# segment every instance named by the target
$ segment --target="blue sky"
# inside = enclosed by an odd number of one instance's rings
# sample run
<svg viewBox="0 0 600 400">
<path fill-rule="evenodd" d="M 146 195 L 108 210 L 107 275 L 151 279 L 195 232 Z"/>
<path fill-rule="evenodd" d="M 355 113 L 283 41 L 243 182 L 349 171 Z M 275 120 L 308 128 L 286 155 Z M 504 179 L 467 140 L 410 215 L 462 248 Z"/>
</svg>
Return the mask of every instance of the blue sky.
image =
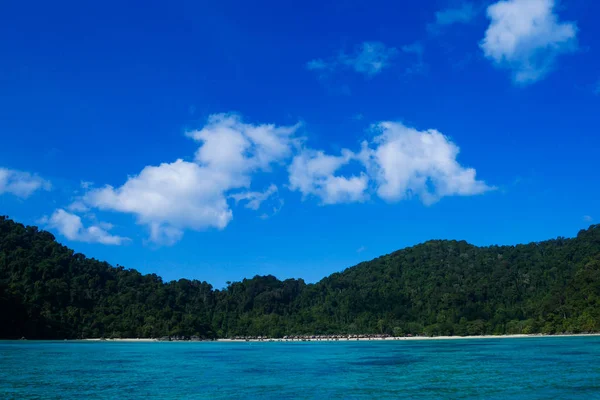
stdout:
<svg viewBox="0 0 600 400">
<path fill-rule="evenodd" d="M 54 233 L 59 241 L 86 255 L 171 279 L 198 278 L 221 288 L 226 281 L 263 274 L 316 280 L 354 264 L 429 239 L 463 239 L 478 245 L 512 244 L 574 234 L 598 220 L 600 190 L 597 161 L 600 144 L 600 51 L 597 47 L 599 3 L 580 0 L 545 0 L 392 2 L 372 1 L 305 2 L 295 6 L 282 2 L 185 2 L 165 3 L 9 2 L 0 17 L 0 212 L 20 222 L 38 225 Z"/>
</svg>

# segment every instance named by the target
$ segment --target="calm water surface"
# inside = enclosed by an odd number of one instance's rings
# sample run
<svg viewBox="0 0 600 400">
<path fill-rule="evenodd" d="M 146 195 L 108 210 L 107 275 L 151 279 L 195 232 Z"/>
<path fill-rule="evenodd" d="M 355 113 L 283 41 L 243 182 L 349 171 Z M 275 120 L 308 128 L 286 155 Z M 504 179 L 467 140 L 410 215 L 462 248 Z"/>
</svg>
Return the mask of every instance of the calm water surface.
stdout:
<svg viewBox="0 0 600 400">
<path fill-rule="evenodd" d="M 251 398 L 350 399 L 382 398 L 435 399 L 445 398 L 456 399 L 478 398 L 487 399 L 600 399 L 600 337 L 577 337 L 571 338 L 483 339 L 434 341 L 405 341 L 276 343 L 117 343 L 95 342 L 0 342 L 0 399 L 180 399 Z"/>
</svg>

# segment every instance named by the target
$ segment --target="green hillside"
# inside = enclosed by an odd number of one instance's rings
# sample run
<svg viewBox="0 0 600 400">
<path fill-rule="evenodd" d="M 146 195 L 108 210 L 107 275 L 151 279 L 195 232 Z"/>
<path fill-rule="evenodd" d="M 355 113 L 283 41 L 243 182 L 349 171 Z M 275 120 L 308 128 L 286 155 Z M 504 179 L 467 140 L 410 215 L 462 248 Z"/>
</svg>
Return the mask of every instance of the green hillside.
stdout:
<svg viewBox="0 0 600 400">
<path fill-rule="evenodd" d="M 225 290 L 217 290 L 207 283 L 194 280 L 164 282 L 156 274 L 144 275 L 134 270 L 88 258 L 57 243 L 53 234 L 16 223 L 5 217 L 0 217 L 0 338 L 42 339 L 105 337 L 158 337 L 168 335 L 187 336 L 196 335 L 207 338 L 247 335 L 278 337 L 291 334 L 365 333 L 448 335 L 528 333 L 600 332 L 600 225 L 592 226 L 571 239 L 560 238 L 526 245 L 477 247 L 462 241 L 431 241 L 386 255 L 334 274 L 315 284 L 306 284 L 300 279 L 279 280 L 272 276 L 259 276 L 230 284 Z"/>
</svg>

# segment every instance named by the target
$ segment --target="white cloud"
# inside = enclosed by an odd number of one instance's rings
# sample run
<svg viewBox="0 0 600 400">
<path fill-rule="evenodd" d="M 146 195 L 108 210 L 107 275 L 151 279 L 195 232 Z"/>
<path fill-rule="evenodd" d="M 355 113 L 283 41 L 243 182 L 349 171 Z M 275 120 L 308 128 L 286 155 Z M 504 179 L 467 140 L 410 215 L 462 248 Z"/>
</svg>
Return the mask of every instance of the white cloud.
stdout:
<svg viewBox="0 0 600 400">
<path fill-rule="evenodd" d="M 270 212 L 266 212 L 262 214 L 261 214 L 259 218 L 264 220 L 269 218 L 277 214 L 282 208 L 284 204 L 284 200 L 280 198 L 277 198 L 273 205 L 270 206 Z"/>
<path fill-rule="evenodd" d="M 258 210 L 262 203 L 278 192 L 278 188 L 275 184 L 271 184 L 264 192 L 245 192 L 233 194 L 230 197 L 234 199 L 237 203 L 241 201 L 246 201 L 246 206 L 244 207 L 254 210 Z"/>
<path fill-rule="evenodd" d="M 201 142 L 201 146 L 196 153 L 196 160 L 199 164 L 211 169 L 234 175 L 240 175 L 251 171 L 268 169 L 271 163 L 281 162 L 291 155 L 293 147 L 297 145 L 298 138 L 293 137 L 300 125 L 286 126 L 276 126 L 272 124 L 266 124 L 256 125 L 244 123 L 238 115 L 232 114 L 217 114 L 209 117 L 206 125 L 200 130 L 188 132 L 187 135 L 197 141 Z"/>
<path fill-rule="evenodd" d="M 305 197 L 314 196 L 320 199 L 323 204 L 362 202 L 369 198 L 371 188 L 378 196 L 388 202 L 394 202 L 417 196 L 424 204 L 432 204 L 444 197 L 457 195 L 466 196 L 479 194 L 496 189 L 477 179 L 475 169 L 461 166 L 457 160 L 459 148 L 448 138 L 436 130 L 419 131 L 397 122 L 385 121 L 371 126 L 375 136 L 371 141 L 363 141 L 361 152 L 355 153 L 346 149 L 338 156 L 328 155 L 321 151 L 306 149 L 294 157 L 289 169 L 289 188 L 300 192 Z M 359 167 L 352 176 L 344 176 L 338 172 L 354 160 Z"/>
<path fill-rule="evenodd" d="M 357 46 L 352 54 L 348 54 L 341 52 L 335 57 L 328 60 L 316 59 L 309 61 L 306 65 L 307 70 L 317 71 L 321 73 L 333 71 L 338 68 L 345 67 L 353 70 L 368 77 L 372 77 L 391 65 L 391 61 L 398 53 L 397 49 L 387 46 L 383 43 L 375 41 L 364 42 Z"/>
<path fill-rule="evenodd" d="M 335 174 L 340 168 L 350 163 L 356 156 L 348 150 L 343 150 L 341 156 L 334 156 L 323 154 L 325 152 L 305 149 L 299 154 L 295 156 L 289 168 L 289 175 L 290 189 L 300 191 L 304 197 L 311 195 L 318 197 L 323 204 L 330 204 L 356 202 L 362 202 L 367 198 L 366 191 L 368 184 L 368 178 L 364 173 L 347 177 L 341 176 Z"/>
<path fill-rule="evenodd" d="M 136 176 L 130 177 L 125 184 L 118 188 L 107 186 L 88 192 L 84 198 L 86 204 L 101 209 L 136 214 L 139 223 L 150 226 L 151 241 L 172 243 L 177 238 L 181 237 L 184 228 L 199 230 L 211 227 L 222 229 L 232 220 L 232 213 L 227 203 L 224 193 L 232 185 L 246 185 L 245 179 L 236 176 L 237 182 L 233 182 L 228 172 L 202 167 L 194 163 L 178 160 L 172 163 L 164 163 L 157 166 L 147 166 Z"/>
<path fill-rule="evenodd" d="M 188 132 L 188 136 L 201 143 L 195 155 L 195 162 L 179 160 L 154 166 L 146 166 L 138 175 L 130 177 L 121 187 L 107 186 L 89 191 L 81 200 L 86 205 L 100 209 L 134 214 L 139 223 L 149 227 L 151 241 L 163 244 L 172 244 L 181 238 L 185 229 L 201 230 L 209 228 L 224 229 L 234 216 L 227 201 L 230 190 L 250 187 L 253 173 L 269 170 L 272 164 L 280 163 L 290 157 L 298 139 L 294 135 L 299 126 L 254 125 L 243 123 L 239 116 L 231 114 L 220 114 L 210 116 L 206 125 L 200 130 Z"/>
<path fill-rule="evenodd" d="M 4 168 L 0 168 L 0 194 L 8 193 L 24 199 L 30 197 L 36 190 L 51 190 L 51 185 L 49 181 L 43 179 L 37 175 L 26 172 Z"/>
<path fill-rule="evenodd" d="M 588 215 L 585 215 L 583 218 L 584 222 L 588 222 L 588 223 L 593 221 L 593 220 L 592 216 Z"/>
<path fill-rule="evenodd" d="M 600 95 L 600 79 L 596 84 L 594 88 L 594 94 L 599 95 Z"/>
<path fill-rule="evenodd" d="M 562 54 L 574 51 L 577 47 L 576 39 L 577 33 L 577 25 L 572 22 L 560 22 L 554 11 L 555 0 L 504 0 L 491 5 L 487 9 L 487 15 L 491 22 L 480 45 L 486 57 L 499 67 L 511 69 L 513 81 L 518 84 L 527 84 L 535 82 L 545 77 L 553 68 L 557 57 Z"/>
<path fill-rule="evenodd" d="M 462 23 L 463 24 L 471 22 L 477 15 L 479 13 L 472 3 L 468 2 L 464 2 L 458 7 L 445 9 L 435 13 L 435 23 L 429 24 L 427 27 L 431 34 L 439 33 L 442 28 L 450 25 Z"/>
<path fill-rule="evenodd" d="M 360 44 L 352 55 L 342 55 L 339 60 L 344 64 L 352 68 L 357 72 L 369 76 L 374 76 L 390 65 L 391 61 L 397 54 L 397 50 L 394 48 L 390 48 L 380 42 L 364 42 Z"/>
<path fill-rule="evenodd" d="M 426 204 L 431 204 L 446 196 L 480 194 L 492 189 L 483 182 L 476 179 L 476 170 L 463 167 L 456 160 L 460 149 L 445 136 L 436 130 L 419 131 L 405 126 L 401 123 L 386 121 L 373 126 L 374 131 L 380 134 L 374 138 L 372 146 L 365 142 L 360 155 L 377 187 L 377 194 L 386 201 L 397 201 L 416 195 Z"/>
<path fill-rule="evenodd" d="M 54 228 L 61 234 L 70 240 L 92 243 L 99 243 L 107 245 L 120 245 L 129 240 L 128 238 L 112 235 L 106 232 L 112 228 L 112 224 L 101 223 L 85 228 L 80 217 L 74 214 L 68 212 L 62 209 L 57 209 L 49 218 L 45 218 L 41 221 L 46 224 L 49 228 Z"/>
<path fill-rule="evenodd" d="M 91 212 L 95 209 L 133 214 L 139 224 L 148 227 L 151 241 L 161 244 L 172 244 L 181 239 L 185 230 L 224 229 L 234 217 L 230 203 L 244 202 L 247 208 L 255 210 L 265 209 L 273 212 L 263 212 L 261 218 L 276 214 L 282 207 L 283 201 L 278 195 L 278 187 L 273 183 L 263 191 L 251 191 L 252 180 L 257 173 L 269 172 L 275 165 L 287 166 L 290 190 L 300 192 L 304 198 L 315 196 L 323 204 L 363 202 L 375 194 L 387 201 L 398 201 L 412 196 L 420 198 L 425 204 L 430 204 L 445 196 L 478 194 L 493 189 L 475 177 L 475 169 L 462 167 L 456 160 L 459 148 L 437 130 L 419 131 L 395 122 L 382 122 L 373 126 L 374 136 L 370 142 L 364 142 L 358 153 L 345 149 L 338 155 L 330 155 L 318 150 L 301 148 L 302 139 L 295 135 L 300 125 L 280 126 L 269 124 L 250 124 L 243 122 L 239 116 L 231 114 L 218 114 L 209 117 L 203 129 L 187 132 L 188 136 L 199 142 L 194 161 L 179 160 L 154 166 L 146 166 L 137 175 L 129 176 L 121 186 L 107 186 L 91 188 L 69 206 L 70 211 Z M 53 222 L 59 227 L 59 216 L 65 234 L 85 240 L 115 240 L 107 232 L 113 226 L 96 222 L 89 228 L 84 228 L 76 215 L 60 209 Z"/>
<path fill-rule="evenodd" d="M 84 180 L 80 181 L 80 185 L 82 189 L 86 190 L 91 188 L 92 187 L 94 183 L 89 181 L 82 181 Z"/>
<path fill-rule="evenodd" d="M 68 211 L 79 212 L 85 212 L 89 210 L 89 206 L 87 206 L 84 202 L 80 200 L 76 200 L 67 207 Z"/>
<path fill-rule="evenodd" d="M 364 246 L 360 246 L 356 251 L 357 253 L 361 253 L 365 251 L 367 248 Z"/>
<path fill-rule="evenodd" d="M 111 223 L 99 221 L 98 223 L 97 221 L 97 226 L 103 229 L 109 231 L 107 230 L 112 230 L 114 227 L 115 226 Z"/>
</svg>

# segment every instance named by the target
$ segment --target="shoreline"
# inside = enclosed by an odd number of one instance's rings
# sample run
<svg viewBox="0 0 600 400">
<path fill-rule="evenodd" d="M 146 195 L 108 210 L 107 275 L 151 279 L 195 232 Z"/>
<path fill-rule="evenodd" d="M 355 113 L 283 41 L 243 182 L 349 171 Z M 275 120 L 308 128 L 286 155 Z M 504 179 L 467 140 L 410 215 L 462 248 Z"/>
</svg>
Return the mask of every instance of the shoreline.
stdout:
<svg viewBox="0 0 600 400">
<path fill-rule="evenodd" d="M 534 334 L 495 335 L 458 336 L 414 336 L 410 337 L 360 338 L 317 338 L 295 339 L 285 339 L 281 338 L 275 339 L 217 339 L 213 341 L 226 343 L 241 342 L 342 342 L 365 341 L 417 341 L 440 340 L 458 340 L 481 339 L 505 339 L 528 338 L 540 338 L 563 337 L 600 337 L 600 333 L 595 333 L 591 334 L 558 334 L 554 335 Z"/>
<path fill-rule="evenodd" d="M 138 338 L 106 339 L 96 338 L 69 340 L 67 341 L 96 342 L 144 343 L 159 342 L 165 343 L 172 342 L 183 342 L 187 343 L 194 342 L 245 343 L 243 342 L 259 343 L 273 343 L 326 342 L 343 342 L 366 341 L 419 341 L 442 340 L 458 340 L 481 339 L 507 339 L 530 338 L 549 338 L 572 337 L 600 337 L 600 333 L 593 333 L 589 334 L 558 334 L 554 335 L 536 334 L 493 335 L 463 336 L 434 336 L 430 337 L 424 336 L 398 337 L 346 338 L 289 338 L 241 339 L 233 339 L 197 340 L 174 340 L 170 341 L 151 338 Z"/>
</svg>

